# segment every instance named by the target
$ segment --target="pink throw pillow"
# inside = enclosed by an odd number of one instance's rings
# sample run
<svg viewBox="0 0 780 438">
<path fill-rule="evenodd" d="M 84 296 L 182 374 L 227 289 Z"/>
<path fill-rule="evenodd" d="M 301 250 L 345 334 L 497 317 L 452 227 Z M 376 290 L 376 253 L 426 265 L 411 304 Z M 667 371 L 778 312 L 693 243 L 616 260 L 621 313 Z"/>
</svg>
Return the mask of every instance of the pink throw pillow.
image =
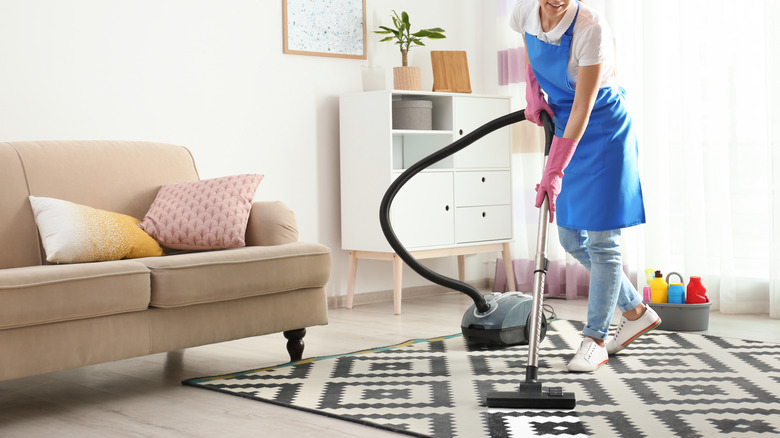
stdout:
<svg viewBox="0 0 780 438">
<path fill-rule="evenodd" d="M 167 248 L 188 250 L 219 249 L 245 246 L 245 233 L 255 193 L 263 175 L 237 175 L 225 177 L 166 185 L 161 187 L 148 212 L 139 226 L 162 245 Z"/>
</svg>

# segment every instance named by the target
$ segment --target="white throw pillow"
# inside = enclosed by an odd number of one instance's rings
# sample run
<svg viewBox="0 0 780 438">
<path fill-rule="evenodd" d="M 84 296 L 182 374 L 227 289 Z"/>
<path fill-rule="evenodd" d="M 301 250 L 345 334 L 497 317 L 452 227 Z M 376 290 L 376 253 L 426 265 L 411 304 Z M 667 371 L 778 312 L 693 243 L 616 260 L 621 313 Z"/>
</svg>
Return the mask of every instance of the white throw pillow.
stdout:
<svg viewBox="0 0 780 438">
<path fill-rule="evenodd" d="M 54 263 L 70 263 L 102 261 L 163 255 L 162 247 L 138 226 L 139 220 L 127 215 L 101 210 L 54 198 L 28 196 L 46 255 L 46 261 Z"/>
</svg>

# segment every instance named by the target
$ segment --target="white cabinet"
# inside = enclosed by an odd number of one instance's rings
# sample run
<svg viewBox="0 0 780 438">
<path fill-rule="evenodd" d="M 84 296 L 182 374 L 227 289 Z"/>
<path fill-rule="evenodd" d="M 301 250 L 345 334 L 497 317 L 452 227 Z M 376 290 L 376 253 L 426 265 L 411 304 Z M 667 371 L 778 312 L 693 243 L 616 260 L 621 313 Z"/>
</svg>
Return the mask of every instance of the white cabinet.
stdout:
<svg viewBox="0 0 780 438">
<path fill-rule="evenodd" d="M 354 275 L 358 258 L 375 258 L 392 260 L 400 265 L 379 226 L 379 204 L 388 186 L 408 167 L 431 153 L 448 145 L 487 122 L 511 112 L 509 97 L 401 91 L 378 91 L 345 95 L 340 98 L 340 125 L 342 248 L 351 252 L 350 274 L 347 307 L 351 307 L 354 288 Z M 419 258 L 458 254 L 461 266 L 464 254 L 500 250 L 511 265 L 507 242 L 512 240 L 511 151 L 509 128 L 505 128 L 490 134 L 463 150 L 414 176 L 399 192 L 392 205 L 391 221 L 396 234 L 407 249 Z M 432 130 L 412 130 L 392 129 L 392 113 L 394 100 L 427 100 L 432 102 Z M 397 297 L 400 301 L 400 285 L 396 284 Z M 400 313 L 400 302 L 396 302 L 396 312 Z M 396 272 L 396 283 L 401 280 Z"/>
</svg>

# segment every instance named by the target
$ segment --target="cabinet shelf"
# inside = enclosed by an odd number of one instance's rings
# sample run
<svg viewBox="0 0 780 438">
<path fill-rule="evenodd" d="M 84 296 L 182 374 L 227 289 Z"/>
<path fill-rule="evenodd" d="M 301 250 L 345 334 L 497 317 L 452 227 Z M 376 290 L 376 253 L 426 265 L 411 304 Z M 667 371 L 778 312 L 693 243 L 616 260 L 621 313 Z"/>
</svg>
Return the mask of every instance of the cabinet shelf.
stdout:
<svg viewBox="0 0 780 438">
<path fill-rule="evenodd" d="M 455 170 L 452 168 L 429 168 L 419 172 L 422 173 L 443 173 L 452 172 Z M 392 171 L 393 179 L 394 179 L 403 173 L 406 169 L 395 169 Z"/>
<path fill-rule="evenodd" d="M 432 136 L 441 135 L 451 137 L 455 132 L 451 130 L 400 130 L 394 129 L 392 131 L 393 135 L 413 135 Z"/>
</svg>

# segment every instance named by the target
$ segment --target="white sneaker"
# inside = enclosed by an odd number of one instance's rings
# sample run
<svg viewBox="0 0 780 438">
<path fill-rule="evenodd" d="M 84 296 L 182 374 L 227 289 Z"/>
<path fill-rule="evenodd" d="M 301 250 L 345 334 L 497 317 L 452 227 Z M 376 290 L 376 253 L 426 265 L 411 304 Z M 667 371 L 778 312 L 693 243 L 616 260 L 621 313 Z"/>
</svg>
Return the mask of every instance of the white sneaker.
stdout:
<svg viewBox="0 0 780 438">
<path fill-rule="evenodd" d="M 615 333 L 610 339 L 606 346 L 607 351 L 610 355 L 615 354 L 624 349 L 636 339 L 646 333 L 658 327 L 661 323 L 661 319 L 655 311 L 647 305 L 646 310 L 641 317 L 633 321 L 629 321 L 622 315 L 618 327 Z"/>
<path fill-rule="evenodd" d="M 567 365 L 569 372 L 589 372 L 594 371 L 604 364 L 608 362 L 608 354 L 606 348 L 599 346 L 591 337 L 585 337 L 582 342 L 580 348 L 572 359 Z"/>
</svg>

